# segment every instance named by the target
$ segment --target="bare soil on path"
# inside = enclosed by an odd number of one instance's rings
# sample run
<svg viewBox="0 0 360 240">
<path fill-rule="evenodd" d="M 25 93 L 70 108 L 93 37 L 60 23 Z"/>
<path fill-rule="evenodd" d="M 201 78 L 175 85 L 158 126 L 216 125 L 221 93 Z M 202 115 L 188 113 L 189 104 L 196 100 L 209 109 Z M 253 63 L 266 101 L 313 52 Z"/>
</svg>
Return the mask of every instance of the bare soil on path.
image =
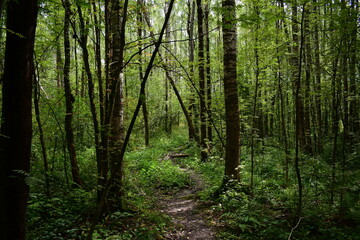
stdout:
<svg viewBox="0 0 360 240">
<path fill-rule="evenodd" d="M 179 168 L 180 170 L 188 173 L 193 184 L 187 188 L 183 189 L 172 195 L 163 195 L 159 201 L 159 207 L 161 212 L 170 216 L 174 225 L 173 230 L 165 235 L 165 239 L 178 240 L 190 239 L 191 240 L 209 240 L 216 239 L 215 226 L 209 223 L 213 222 L 210 215 L 205 212 L 206 209 L 203 208 L 198 200 L 198 193 L 204 188 L 204 184 L 199 175 L 187 168 Z"/>
</svg>

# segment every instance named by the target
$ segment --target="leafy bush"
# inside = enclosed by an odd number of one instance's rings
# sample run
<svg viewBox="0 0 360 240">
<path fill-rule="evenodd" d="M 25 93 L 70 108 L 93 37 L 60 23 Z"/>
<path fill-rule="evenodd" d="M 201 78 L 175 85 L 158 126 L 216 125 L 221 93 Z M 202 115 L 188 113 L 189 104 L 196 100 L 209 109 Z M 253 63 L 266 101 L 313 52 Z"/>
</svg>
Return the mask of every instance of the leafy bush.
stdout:
<svg viewBox="0 0 360 240">
<path fill-rule="evenodd" d="M 80 239 L 81 234 L 82 230 L 78 223 L 89 210 L 91 206 L 92 208 L 91 201 L 92 198 L 90 193 L 79 189 L 75 189 L 66 193 L 62 196 L 54 196 L 49 198 L 41 194 L 31 194 L 28 210 L 28 239 L 36 240 L 55 239 Z"/>
</svg>

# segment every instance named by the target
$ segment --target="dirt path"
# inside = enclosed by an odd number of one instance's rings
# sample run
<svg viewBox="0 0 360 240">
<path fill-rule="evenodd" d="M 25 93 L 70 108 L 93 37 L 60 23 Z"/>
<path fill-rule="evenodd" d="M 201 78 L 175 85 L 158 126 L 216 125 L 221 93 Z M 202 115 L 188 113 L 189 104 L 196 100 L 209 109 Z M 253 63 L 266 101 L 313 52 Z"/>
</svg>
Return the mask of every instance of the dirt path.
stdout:
<svg viewBox="0 0 360 240">
<path fill-rule="evenodd" d="M 199 240 L 209 240 L 216 239 L 214 227 L 210 226 L 203 211 L 200 207 L 197 197 L 198 192 L 202 189 L 204 185 L 199 175 L 189 169 L 184 168 L 180 168 L 180 170 L 189 173 L 190 177 L 194 184 L 188 188 L 181 190 L 173 196 L 164 196 L 160 201 L 161 212 L 162 212 L 168 215 L 173 219 L 173 223 L 175 227 L 173 231 L 166 234 L 164 239 L 175 240 L 182 239 Z"/>
</svg>

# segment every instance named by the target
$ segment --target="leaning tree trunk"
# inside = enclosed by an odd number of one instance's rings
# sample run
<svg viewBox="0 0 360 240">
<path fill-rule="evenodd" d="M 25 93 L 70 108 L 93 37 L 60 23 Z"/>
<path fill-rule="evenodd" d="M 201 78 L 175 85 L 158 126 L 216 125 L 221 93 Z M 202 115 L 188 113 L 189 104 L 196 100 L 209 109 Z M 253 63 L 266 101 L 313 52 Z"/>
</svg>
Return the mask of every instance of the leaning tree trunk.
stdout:
<svg viewBox="0 0 360 240">
<path fill-rule="evenodd" d="M 2 95 L 2 112 L 0 138 L 0 154 L 1 158 L 0 165 L 0 239 L 17 239 L 22 240 L 26 238 L 26 209 L 29 190 L 26 179 L 29 173 L 30 167 L 31 140 L 32 134 L 32 89 L 33 65 L 33 54 L 37 14 L 37 0 L 19 0 L 9 2 L 7 8 L 7 25 L 6 27 L 9 31 L 6 39 L 5 66 L 3 78 Z"/>
<path fill-rule="evenodd" d="M 236 68 L 237 58 L 237 46 L 236 17 L 235 0 L 222 0 L 223 14 L 223 40 L 224 54 L 223 58 L 224 64 L 224 85 L 225 107 L 226 125 L 225 170 L 225 175 L 227 179 L 239 179 L 240 175 L 239 173 L 240 157 L 240 127 L 239 106 L 237 84 L 237 78 L 236 80 L 237 72 Z"/>
</svg>

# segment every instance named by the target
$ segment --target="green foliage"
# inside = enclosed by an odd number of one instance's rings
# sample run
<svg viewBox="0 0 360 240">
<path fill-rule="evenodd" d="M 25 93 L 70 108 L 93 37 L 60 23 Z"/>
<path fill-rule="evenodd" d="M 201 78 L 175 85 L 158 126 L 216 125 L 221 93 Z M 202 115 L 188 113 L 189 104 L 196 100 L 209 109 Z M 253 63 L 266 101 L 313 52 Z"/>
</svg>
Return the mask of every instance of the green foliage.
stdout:
<svg viewBox="0 0 360 240">
<path fill-rule="evenodd" d="M 166 155 L 170 150 L 175 148 L 178 144 L 183 143 L 184 139 L 180 133 L 178 138 L 169 139 L 165 135 L 161 135 L 156 139 L 152 140 L 153 147 L 147 148 L 140 148 L 129 153 L 126 158 L 127 173 L 125 174 L 127 183 L 129 188 L 128 191 L 128 196 L 131 198 L 141 197 L 143 194 L 150 195 L 155 191 L 160 190 L 170 191 L 190 185 L 189 175 L 181 171 L 180 172 L 178 167 L 173 165 L 170 159 L 166 159 Z"/>
<path fill-rule="evenodd" d="M 91 202 L 91 193 L 78 189 L 64 193 L 66 194 L 59 196 L 54 196 L 50 198 L 47 197 L 42 194 L 31 194 L 28 209 L 28 239 L 36 240 L 57 239 L 80 239 L 82 230 L 78 225 L 89 210 L 94 207 Z"/>
<path fill-rule="evenodd" d="M 246 147 L 242 149 L 242 184 L 234 183 L 229 183 L 223 187 L 218 198 L 214 199 L 214 194 L 221 184 L 222 169 L 214 166 L 222 166 L 222 161 L 215 157 L 205 163 L 201 163 L 195 160 L 187 161 L 186 163 L 204 174 L 204 177 L 210 185 L 203 193 L 203 200 L 215 200 L 212 208 L 216 216 L 220 214 L 219 221 L 224 223 L 224 229 L 219 234 L 219 239 L 275 239 L 287 239 L 299 219 L 294 216 L 297 198 L 297 186 L 295 181 L 286 186 L 282 170 L 283 151 L 279 148 L 273 147 L 256 148 L 256 166 L 254 186 L 252 190 L 246 183 L 250 182 L 250 168 L 249 153 Z M 304 209 L 300 223 L 293 231 L 291 239 L 311 240 L 320 239 L 359 239 L 360 233 L 356 227 L 360 222 L 359 214 L 358 181 L 353 177 L 360 172 L 353 167 L 352 172 L 348 168 L 346 179 L 353 179 L 349 182 L 338 182 L 337 189 L 337 194 L 344 193 L 342 202 L 343 212 L 339 214 L 338 209 L 340 202 L 339 197 L 334 205 L 330 209 L 328 188 L 331 165 L 322 158 L 303 155 L 302 169 L 304 189 Z M 348 163 L 350 166 L 357 157 L 350 154 Z"/>
</svg>

